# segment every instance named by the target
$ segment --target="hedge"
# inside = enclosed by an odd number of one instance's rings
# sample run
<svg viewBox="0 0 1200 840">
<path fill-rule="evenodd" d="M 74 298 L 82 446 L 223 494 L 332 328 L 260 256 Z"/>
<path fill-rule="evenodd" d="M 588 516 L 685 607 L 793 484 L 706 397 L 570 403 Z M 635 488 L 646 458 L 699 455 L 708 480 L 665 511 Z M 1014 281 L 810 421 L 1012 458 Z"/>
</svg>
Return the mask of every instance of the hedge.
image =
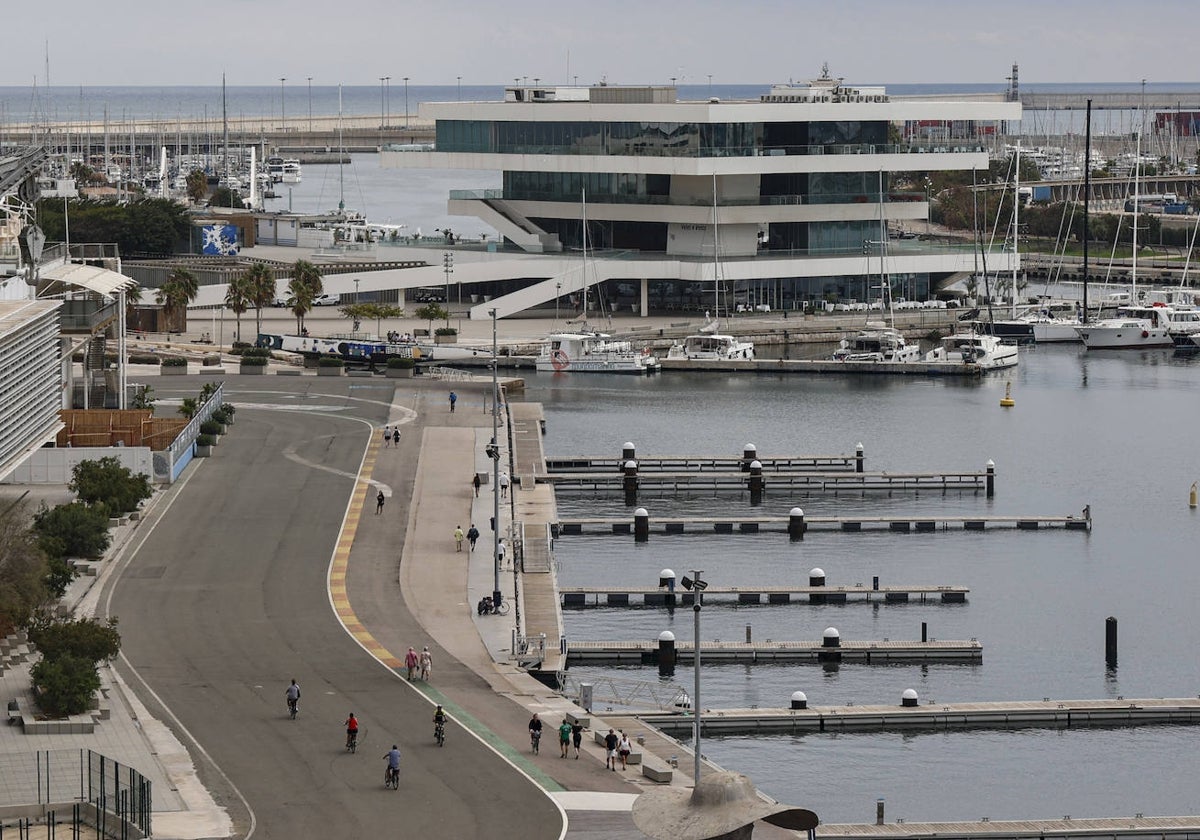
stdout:
<svg viewBox="0 0 1200 840">
<path fill-rule="evenodd" d="M 166 357 L 162 357 L 161 364 L 164 367 L 186 367 L 187 363 L 187 359 L 183 357 L 173 356 L 168 356 Z"/>
<path fill-rule="evenodd" d="M 268 359 L 260 356 L 247 356 L 243 355 L 240 361 L 240 366 L 245 367 L 265 367 L 268 363 Z"/>
<path fill-rule="evenodd" d="M 393 369 L 413 369 L 416 365 L 416 359 L 409 357 L 392 356 L 387 361 L 387 367 Z"/>
<path fill-rule="evenodd" d="M 344 367 L 344 361 L 342 358 L 334 356 L 323 356 L 318 361 L 318 367 L 332 368 L 334 367 L 339 368 Z"/>
</svg>

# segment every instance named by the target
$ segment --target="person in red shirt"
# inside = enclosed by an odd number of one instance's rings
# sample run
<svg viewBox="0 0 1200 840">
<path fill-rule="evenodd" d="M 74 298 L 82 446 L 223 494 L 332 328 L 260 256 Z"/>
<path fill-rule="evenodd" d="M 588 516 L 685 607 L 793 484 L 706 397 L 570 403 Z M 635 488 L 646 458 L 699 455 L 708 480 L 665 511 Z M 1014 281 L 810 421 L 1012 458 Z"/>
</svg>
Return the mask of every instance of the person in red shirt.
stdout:
<svg viewBox="0 0 1200 840">
<path fill-rule="evenodd" d="M 419 657 L 414 648 L 410 646 L 405 657 L 405 665 L 407 669 L 407 678 L 411 681 L 414 677 L 414 672 L 417 668 L 419 664 Z"/>
<path fill-rule="evenodd" d="M 352 711 L 345 723 L 347 734 L 347 749 L 353 750 L 356 746 L 356 742 L 359 728 L 359 722 Z"/>
</svg>

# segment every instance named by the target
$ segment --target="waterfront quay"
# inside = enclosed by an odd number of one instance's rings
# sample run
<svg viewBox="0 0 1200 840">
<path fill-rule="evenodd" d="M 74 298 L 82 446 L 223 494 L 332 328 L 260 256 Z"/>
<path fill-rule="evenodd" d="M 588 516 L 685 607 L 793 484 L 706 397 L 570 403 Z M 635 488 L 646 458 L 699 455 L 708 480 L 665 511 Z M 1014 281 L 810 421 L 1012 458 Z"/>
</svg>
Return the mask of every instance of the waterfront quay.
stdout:
<svg viewBox="0 0 1200 840">
<path fill-rule="evenodd" d="M 846 730 L 863 731 L 914 728 L 1000 728 L 1031 727 L 1064 728 L 1100 726 L 1120 727 L 1168 724 L 1200 724 L 1200 698 L 1015 701 L 918 705 L 915 695 L 911 701 L 914 705 L 883 705 L 705 710 L 701 720 L 704 734 L 802 733 Z M 695 723 L 690 715 L 648 713 L 639 716 L 642 721 L 670 734 L 687 736 Z"/>
<path fill-rule="evenodd" d="M 978 664 L 982 662 L 983 650 L 979 641 L 895 641 L 891 640 L 845 641 L 834 636 L 818 641 L 781 641 L 747 642 L 705 641 L 699 646 L 703 663 L 771 664 L 786 663 L 806 664 L 855 663 L 872 665 L 919 664 L 932 662 Z M 674 663 L 693 663 L 696 645 L 689 642 L 674 643 L 664 650 L 663 640 L 655 641 L 571 641 L 567 647 L 566 664 L 634 664 L 673 667 Z M 831 638 L 839 644 L 829 644 Z"/>
<path fill-rule="evenodd" d="M 735 534 L 783 533 L 797 539 L 808 531 L 846 533 L 858 533 L 883 530 L 898 533 L 928 533 L 959 530 L 982 532 L 1001 529 L 1033 531 L 1051 529 L 1086 531 L 1091 529 L 1091 516 L 1057 515 L 1017 516 L 988 515 L 982 516 L 953 516 L 949 515 L 852 517 L 809 516 L 801 511 L 798 515 L 753 517 L 749 516 L 727 517 L 647 518 L 646 534 L 670 535 L 706 533 Z M 561 518 L 554 525 L 555 537 L 588 534 L 624 534 L 637 533 L 637 516 L 631 518 L 613 517 L 581 517 Z"/>
</svg>

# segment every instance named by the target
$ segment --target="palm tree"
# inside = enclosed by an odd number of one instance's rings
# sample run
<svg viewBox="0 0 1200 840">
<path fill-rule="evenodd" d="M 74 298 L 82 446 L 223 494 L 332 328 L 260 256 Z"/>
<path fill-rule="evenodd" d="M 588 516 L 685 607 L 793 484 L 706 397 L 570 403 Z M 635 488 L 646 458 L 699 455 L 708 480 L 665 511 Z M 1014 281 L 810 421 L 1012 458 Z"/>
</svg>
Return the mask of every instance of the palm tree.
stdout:
<svg viewBox="0 0 1200 840">
<path fill-rule="evenodd" d="M 168 278 L 156 291 L 155 296 L 157 303 L 163 306 L 167 317 L 168 331 L 172 325 L 181 326 L 177 323 L 177 317 L 180 312 L 186 313 L 186 307 L 198 295 L 198 284 L 194 276 L 187 269 L 177 268 L 171 272 Z"/>
<path fill-rule="evenodd" d="M 321 272 L 316 266 L 306 260 L 297 260 L 292 268 L 292 275 L 288 285 L 288 289 L 293 302 L 292 311 L 297 319 L 297 333 L 303 332 L 303 323 L 305 315 L 313 308 L 313 300 L 323 292 L 323 284 Z"/>
<path fill-rule="evenodd" d="M 254 262 L 242 276 L 247 284 L 247 295 L 250 305 L 256 309 L 256 334 L 261 333 L 261 310 L 272 303 L 276 295 L 275 279 L 271 271 L 264 263 Z"/>
<path fill-rule="evenodd" d="M 250 287 L 245 274 L 241 274 L 232 278 L 228 286 L 225 301 L 225 306 L 235 313 L 236 321 L 236 340 L 241 343 L 240 324 L 240 317 L 251 307 L 250 292 Z"/>
</svg>

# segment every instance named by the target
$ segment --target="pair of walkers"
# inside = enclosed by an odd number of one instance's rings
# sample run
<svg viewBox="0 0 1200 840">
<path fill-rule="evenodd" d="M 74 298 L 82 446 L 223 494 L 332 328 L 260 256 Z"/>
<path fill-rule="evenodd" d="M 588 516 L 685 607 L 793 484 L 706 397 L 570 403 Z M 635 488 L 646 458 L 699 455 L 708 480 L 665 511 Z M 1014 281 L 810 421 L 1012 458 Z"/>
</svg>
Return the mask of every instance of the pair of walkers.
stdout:
<svg viewBox="0 0 1200 840">
<path fill-rule="evenodd" d="M 627 760 L 632 751 L 632 746 L 626 734 L 622 730 L 618 736 L 611 727 L 605 737 L 606 759 L 606 768 L 615 771 L 618 758 L 623 771 L 627 769 Z"/>
<path fill-rule="evenodd" d="M 568 758 L 572 744 L 574 749 L 574 758 L 579 759 L 584 726 L 578 722 L 570 723 L 566 717 L 562 721 L 558 728 L 561 758 Z"/>
<path fill-rule="evenodd" d="M 464 538 L 468 541 L 471 553 L 475 550 L 476 544 L 479 537 L 480 533 L 473 523 L 464 534 L 460 524 L 456 526 L 453 535 L 456 545 L 456 552 L 461 552 L 463 544 Z"/>
<path fill-rule="evenodd" d="M 427 646 L 424 647 L 419 655 L 413 646 L 409 646 L 404 662 L 407 672 L 407 679 L 411 681 L 417 676 L 424 681 L 428 681 L 430 677 L 432 668 L 432 656 Z"/>
</svg>

